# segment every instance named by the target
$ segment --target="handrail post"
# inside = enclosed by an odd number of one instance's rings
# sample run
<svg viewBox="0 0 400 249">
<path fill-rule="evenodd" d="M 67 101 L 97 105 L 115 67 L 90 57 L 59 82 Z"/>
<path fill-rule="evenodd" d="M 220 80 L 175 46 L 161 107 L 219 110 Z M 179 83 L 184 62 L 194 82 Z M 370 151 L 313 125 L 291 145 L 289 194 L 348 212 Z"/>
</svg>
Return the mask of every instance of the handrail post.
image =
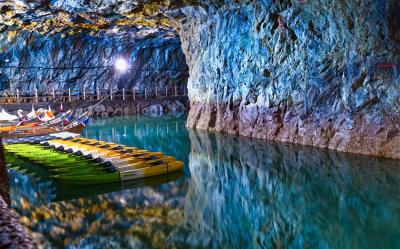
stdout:
<svg viewBox="0 0 400 249">
<path fill-rule="evenodd" d="M 97 100 L 100 100 L 100 90 L 101 89 L 97 88 Z"/>
<path fill-rule="evenodd" d="M 168 86 L 166 86 L 165 89 L 165 97 L 168 97 Z"/>
<path fill-rule="evenodd" d="M 53 87 L 52 91 L 52 95 L 54 100 L 56 98 L 55 89 Z"/>
<path fill-rule="evenodd" d="M 126 97 L 125 94 L 125 88 L 122 89 L 122 93 L 123 97 L 122 95 L 124 101 Z"/>
<path fill-rule="evenodd" d="M 72 102 L 71 91 L 70 87 L 68 90 L 68 94 L 69 102 Z"/>
<path fill-rule="evenodd" d="M 18 92 L 16 92 L 17 96 L 17 103 L 20 103 L 20 96 L 19 89 L 15 90 Z"/>
<path fill-rule="evenodd" d="M 39 102 L 38 95 L 38 90 L 39 89 L 35 88 L 35 102 L 38 103 Z"/>
<path fill-rule="evenodd" d="M 147 99 L 147 88 L 145 87 L 144 91 L 145 95 L 144 93 L 145 97 L 144 95 L 145 99 Z"/>
<path fill-rule="evenodd" d="M 134 88 L 132 88 L 133 96 L 133 100 L 136 100 L 136 92 Z"/>
<path fill-rule="evenodd" d="M 158 97 L 158 87 L 155 88 L 156 100 Z"/>
<path fill-rule="evenodd" d="M 113 89 L 111 85 L 110 88 L 110 99 L 113 100 Z"/>
<path fill-rule="evenodd" d="M 86 100 L 86 87 L 84 87 L 83 90 L 83 100 Z"/>
<path fill-rule="evenodd" d="M 177 85 L 175 85 L 175 96 L 178 96 L 178 92 Z"/>
</svg>

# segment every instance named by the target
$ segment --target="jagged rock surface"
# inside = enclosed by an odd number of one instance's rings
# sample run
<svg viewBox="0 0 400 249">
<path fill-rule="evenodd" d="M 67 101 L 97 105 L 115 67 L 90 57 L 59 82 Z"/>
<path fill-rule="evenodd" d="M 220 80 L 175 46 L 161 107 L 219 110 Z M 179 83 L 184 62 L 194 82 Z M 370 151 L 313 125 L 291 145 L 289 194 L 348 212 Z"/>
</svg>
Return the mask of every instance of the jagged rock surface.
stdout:
<svg viewBox="0 0 400 249">
<path fill-rule="evenodd" d="M 140 89 L 147 87 L 182 86 L 187 83 L 188 71 L 181 48 L 179 39 L 175 33 L 170 31 L 158 32 L 156 36 L 145 34 L 143 30 L 126 35 L 92 36 L 84 34 L 63 37 L 59 34 L 44 36 L 37 33 L 22 32 L 12 38 L 8 36 L 9 32 L 0 33 L 0 66 L 2 66 L 0 77 L 0 82 L 4 89 L 9 84 L 12 90 L 18 89 L 32 92 L 35 87 L 41 91 L 62 90 L 70 88 L 76 91 L 83 91 L 84 86 L 89 92 L 98 89 L 120 89 L 124 88 L 129 89 L 133 87 Z M 125 58 L 129 65 L 128 71 L 123 74 L 114 69 L 114 61 L 120 57 Z"/>
<path fill-rule="evenodd" d="M 226 1 L 220 6 L 210 5 L 203 7 L 186 7 L 174 16 L 180 20 L 180 33 L 183 47 L 190 70 L 188 88 L 191 107 L 187 126 L 191 127 L 321 147 L 350 152 L 400 158 L 400 52 L 399 19 L 399 3 L 395 1 L 332 2 L 328 1 L 249 1 L 243 2 Z"/>
</svg>

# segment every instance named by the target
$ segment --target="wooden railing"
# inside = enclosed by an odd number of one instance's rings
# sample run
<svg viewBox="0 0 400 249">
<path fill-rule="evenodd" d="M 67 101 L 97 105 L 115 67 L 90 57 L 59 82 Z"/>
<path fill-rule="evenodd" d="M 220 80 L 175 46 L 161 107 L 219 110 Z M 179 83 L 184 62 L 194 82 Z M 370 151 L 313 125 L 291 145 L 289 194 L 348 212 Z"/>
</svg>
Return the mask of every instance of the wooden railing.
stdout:
<svg viewBox="0 0 400 249">
<path fill-rule="evenodd" d="M 60 101 L 66 102 L 70 102 L 78 100 L 99 100 L 106 97 L 112 100 L 127 100 L 150 99 L 155 99 L 169 97 L 187 96 L 187 91 L 186 87 L 166 87 L 158 88 L 160 87 L 139 89 L 125 89 L 114 91 L 96 89 L 96 91 L 87 91 L 85 88 L 80 91 L 74 91 L 70 89 L 63 91 L 57 91 L 54 89 L 50 92 L 42 92 L 35 88 L 33 93 L 22 92 L 18 90 L 14 92 L 7 91 L 0 92 L 0 103 L 39 103 L 51 101 L 56 98 Z"/>
</svg>

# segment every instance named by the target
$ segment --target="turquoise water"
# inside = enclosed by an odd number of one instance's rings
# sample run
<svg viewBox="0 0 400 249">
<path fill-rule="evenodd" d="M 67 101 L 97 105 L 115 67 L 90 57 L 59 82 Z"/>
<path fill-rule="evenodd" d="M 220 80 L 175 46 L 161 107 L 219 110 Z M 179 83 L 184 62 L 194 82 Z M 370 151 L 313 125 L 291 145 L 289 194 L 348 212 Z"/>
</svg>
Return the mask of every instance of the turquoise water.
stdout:
<svg viewBox="0 0 400 249">
<path fill-rule="evenodd" d="M 400 248 L 400 161 L 354 155 L 252 139 L 192 131 L 185 128 L 185 116 L 147 117 L 138 116 L 113 118 L 93 121 L 83 133 L 84 136 L 135 146 L 171 155 L 185 162 L 184 175 L 176 175 L 152 180 L 107 186 L 100 186 L 96 188 L 64 189 L 45 179 L 10 171 L 12 206 L 37 243 L 43 248 Z"/>
</svg>

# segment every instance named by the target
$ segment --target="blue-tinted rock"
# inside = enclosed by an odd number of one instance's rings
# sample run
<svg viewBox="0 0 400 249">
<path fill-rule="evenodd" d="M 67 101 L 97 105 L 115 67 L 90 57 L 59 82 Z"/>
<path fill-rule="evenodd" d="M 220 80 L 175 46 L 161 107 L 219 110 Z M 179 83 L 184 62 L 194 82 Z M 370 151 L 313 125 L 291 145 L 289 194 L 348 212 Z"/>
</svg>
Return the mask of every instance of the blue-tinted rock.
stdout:
<svg viewBox="0 0 400 249">
<path fill-rule="evenodd" d="M 43 36 L 39 34 L 23 31 L 10 40 L 8 36 L 9 32 L 0 33 L 0 66 L 2 66 L 0 77 L 0 82 L 7 84 L 13 89 L 19 88 L 20 90 L 33 93 L 33 89 L 37 87 L 40 91 L 50 91 L 54 88 L 58 91 L 70 88 L 74 91 L 83 91 L 84 86 L 89 91 L 94 91 L 98 88 L 108 90 L 111 86 L 115 89 L 132 88 L 142 89 L 146 87 L 182 86 L 187 83 L 188 71 L 178 36 L 172 32 L 159 32 L 157 37 L 149 36 L 139 39 L 131 38 L 135 33 L 128 35 L 93 36 L 82 34 L 70 36 L 54 35 Z M 118 72 L 113 65 L 118 58 L 124 58 L 127 62 L 129 67 L 126 72 Z"/>
<path fill-rule="evenodd" d="M 399 79 L 396 75 L 400 69 L 396 63 L 399 59 L 398 26 L 392 25 L 400 16 L 392 8 L 400 9 L 398 4 L 391 1 L 334 2 L 328 1 L 238 1 L 227 0 L 217 6 L 211 3 L 200 6 L 187 7 L 181 10 L 180 36 L 190 70 L 188 87 L 191 104 L 188 126 L 198 128 L 316 146 L 344 151 L 400 158 L 400 136 L 386 136 L 390 130 L 400 130 L 400 88 Z M 364 115 L 383 116 L 382 122 L 368 122 Z M 279 112 L 267 112 L 278 107 Z M 342 123 L 341 116 L 350 121 Z M 354 123 L 350 130 L 348 122 Z M 231 103 L 237 103 L 235 108 Z"/>
</svg>

